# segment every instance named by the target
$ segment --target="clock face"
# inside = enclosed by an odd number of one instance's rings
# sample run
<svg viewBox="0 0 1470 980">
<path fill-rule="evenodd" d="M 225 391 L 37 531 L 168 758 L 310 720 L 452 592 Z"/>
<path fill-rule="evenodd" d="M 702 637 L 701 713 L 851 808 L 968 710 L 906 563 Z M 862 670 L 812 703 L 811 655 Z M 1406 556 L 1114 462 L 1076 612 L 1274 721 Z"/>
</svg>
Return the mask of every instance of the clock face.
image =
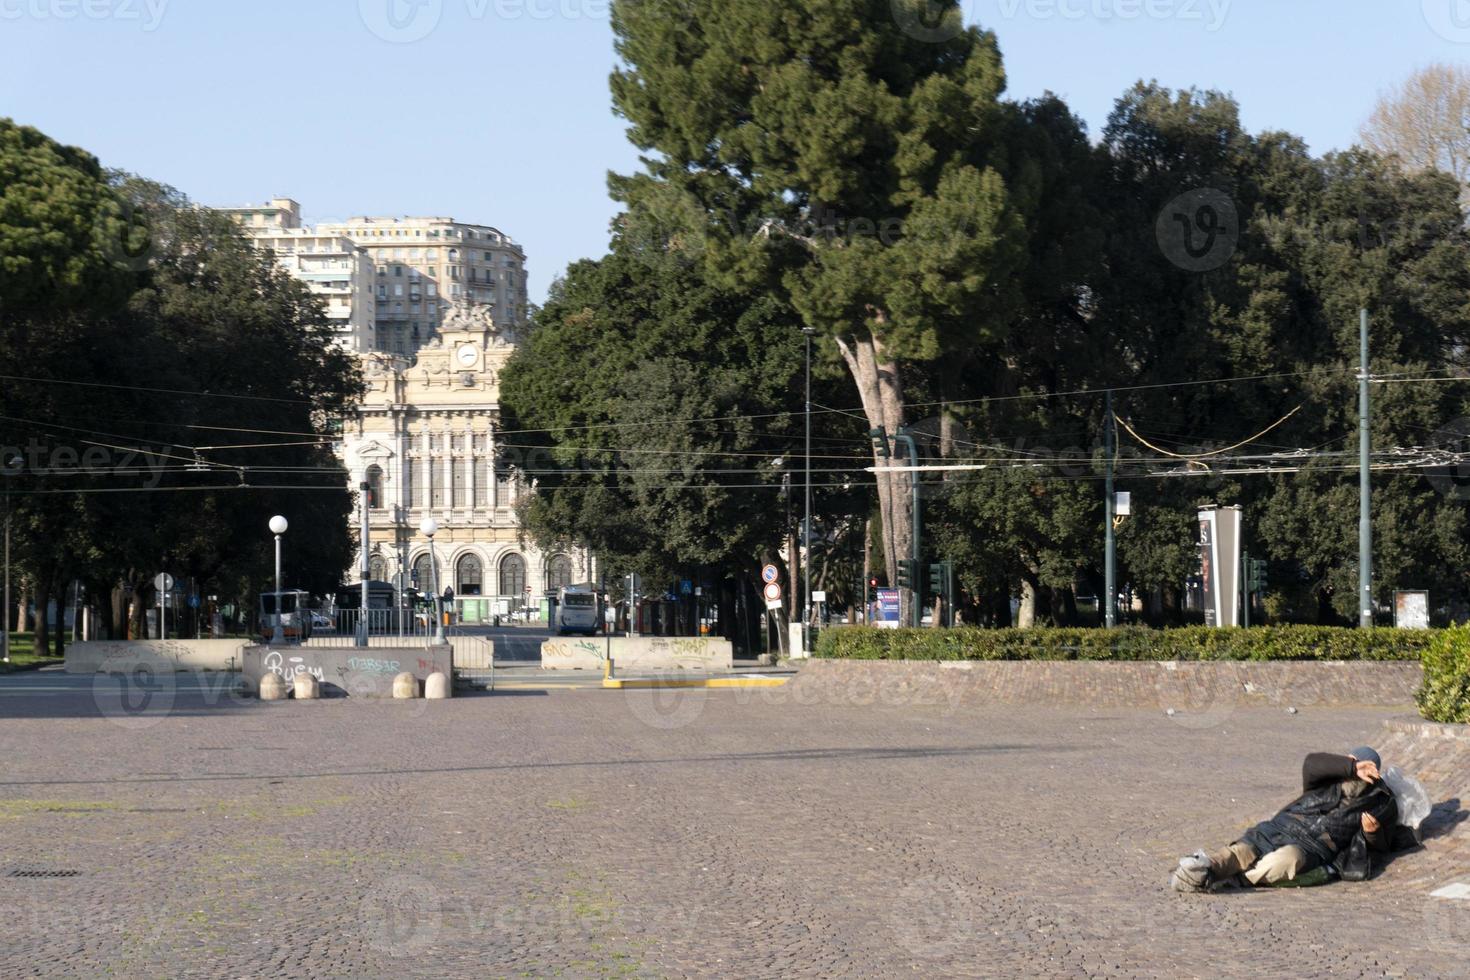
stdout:
<svg viewBox="0 0 1470 980">
<path fill-rule="evenodd" d="M 473 344 L 466 344 L 459 347 L 457 351 L 457 358 L 460 364 L 467 367 L 475 364 L 478 359 L 478 350 Z"/>
</svg>

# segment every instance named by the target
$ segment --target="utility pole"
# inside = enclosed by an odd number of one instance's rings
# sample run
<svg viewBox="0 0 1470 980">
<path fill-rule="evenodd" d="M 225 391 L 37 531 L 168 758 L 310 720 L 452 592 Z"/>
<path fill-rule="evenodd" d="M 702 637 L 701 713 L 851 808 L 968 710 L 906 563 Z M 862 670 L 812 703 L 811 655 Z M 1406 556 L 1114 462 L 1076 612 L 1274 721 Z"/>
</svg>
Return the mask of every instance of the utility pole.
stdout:
<svg viewBox="0 0 1470 980">
<path fill-rule="evenodd" d="M 812 651 L 811 635 L 812 609 L 811 594 L 811 569 L 812 503 L 811 463 L 812 459 L 812 409 L 811 386 L 812 342 L 815 329 L 809 326 L 802 329 L 805 339 L 805 494 L 804 521 L 801 545 L 806 549 L 802 554 L 803 582 L 803 594 L 801 606 L 803 610 L 802 638 L 804 655 Z"/>
<path fill-rule="evenodd" d="M 901 442 L 907 444 L 910 462 L 911 502 L 911 552 L 914 574 L 918 574 L 922 551 L 921 542 L 921 505 L 920 501 L 919 464 L 916 443 L 912 435 L 900 428 L 894 436 L 895 447 Z M 910 602 L 912 609 L 912 625 L 917 627 L 921 624 L 922 614 L 919 601 L 921 589 L 916 581 L 912 583 Z"/>
<path fill-rule="evenodd" d="M 368 619 L 369 615 L 370 541 L 370 502 L 371 484 L 363 481 L 360 485 L 360 538 L 361 548 L 360 573 L 360 616 L 355 645 L 360 648 L 370 646 L 369 634 L 370 628 Z M 435 586 L 437 592 L 437 579 Z"/>
<path fill-rule="evenodd" d="M 1116 435 L 1112 389 L 1106 391 L 1105 412 L 1105 556 L 1104 611 L 1105 627 L 1112 630 L 1116 625 L 1116 542 L 1115 537 L 1116 497 L 1114 487 L 1114 467 Z"/>
<path fill-rule="evenodd" d="M 1248 552 L 1242 549 L 1241 567 L 1240 572 L 1241 591 L 1243 600 L 1243 615 L 1242 624 L 1244 628 L 1250 628 L 1250 621 L 1252 601 L 1251 580 L 1250 576 L 1251 562 Z"/>
<path fill-rule="evenodd" d="M 1360 515 L 1359 530 L 1360 626 L 1367 629 L 1373 627 L 1371 500 L 1370 464 L 1371 447 L 1369 385 L 1370 380 L 1368 335 L 1369 317 L 1367 308 L 1360 310 L 1360 354 L 1361 368 L 1359 377 L 1360 453 Z"/>
</svg>

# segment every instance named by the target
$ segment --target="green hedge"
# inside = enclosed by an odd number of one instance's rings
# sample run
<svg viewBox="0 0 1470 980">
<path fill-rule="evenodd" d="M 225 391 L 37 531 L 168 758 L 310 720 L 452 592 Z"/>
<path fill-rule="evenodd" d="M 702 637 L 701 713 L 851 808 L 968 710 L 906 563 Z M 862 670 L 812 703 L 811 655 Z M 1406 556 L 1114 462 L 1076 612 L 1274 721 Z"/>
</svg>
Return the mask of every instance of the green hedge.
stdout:
<svg viewBox="0 0 1470 980">
<path fill-rule="evenodd" d="M 1413 631 L 1388 628 L 1364 629 L 1306 626 L 1276 626 L 1244 629 L 1193 627 L 1164 630 L 1130 627 L 1113 630 L 1052 628 L 987 630 L 977 628 L 888 630 L 869 627 L 838 627 L 822 631 L 815 650 L 816 657 L 839 659 L 941 661 L 980 660 L 1107 660 L 1136 661 L 1213 660 L 1260 661 L 1283 660 L 1355 660 L 1388 661 L 1417 660 L 1447 631 Z M 1469 629 L 1461 642 L 1461 658 L 1470 647 Z"/>
<path fill-rule="evenodd" d="M 1444 723 L 1470 723 L 1470 626 L 1458 626 L 1438 632 L 1423 655 L 1424 683 L 1416 696 L 1422 715 L 1429 720 Z"/>
</svg>

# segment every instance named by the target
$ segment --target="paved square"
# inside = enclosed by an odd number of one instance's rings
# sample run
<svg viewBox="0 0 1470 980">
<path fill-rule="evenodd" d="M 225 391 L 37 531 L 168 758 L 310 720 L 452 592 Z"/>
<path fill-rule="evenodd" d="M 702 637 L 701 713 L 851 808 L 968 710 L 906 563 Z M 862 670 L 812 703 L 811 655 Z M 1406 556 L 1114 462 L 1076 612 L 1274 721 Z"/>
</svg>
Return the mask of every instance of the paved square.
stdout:
<svg viewBox="0 0 1470 980">
<path fill-rule="evenodd" d="M 1425 853 L 1402 857 L 1371 883 L 1198 898 L 1163 890 L 1172 861 L 1193 847 L 1218 845 L 1292 796 L 1303 753 L 1375 740 L 1385 713 L 1371 710 L 1238 711 L 1209 727 L 1146 712 L 804 703 L 799 689 L 701 692 L 528 691 L 443 702 L 241 703 L 220 692 L 214 679 L 182 678 L 140 714 L 127 713 L 105 682 L 50 674 L 0 680 L 0 977 L 961 976 L 1464 976 L 1470 945 L 1470 902 L 1429 898 L 1455 881 Z"/>
</svg>

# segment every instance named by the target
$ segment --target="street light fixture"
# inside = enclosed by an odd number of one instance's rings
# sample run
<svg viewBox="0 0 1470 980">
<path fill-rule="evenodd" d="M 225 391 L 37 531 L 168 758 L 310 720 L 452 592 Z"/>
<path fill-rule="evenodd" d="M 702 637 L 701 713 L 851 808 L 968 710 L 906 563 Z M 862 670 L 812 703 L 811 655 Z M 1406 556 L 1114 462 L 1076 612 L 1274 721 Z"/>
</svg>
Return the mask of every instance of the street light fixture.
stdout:
<svg viewBox="0 0 1470 980">
<path fill-rule="evenodd" d="M 275 600 L 274 604 L 275 620 L 271 643 L 275 645 L 282 645 L 285 641 L 282 620 L 282 537 L 287 531 L 289 526 L 287 519 L 283 516 L 277 515 L 270 519 L 269 528 L 274 536 L 275 546 Z"/>
<path fill-rule="evenodd" d="M 439 646 L 446 642 L 443 630 L 443 618 L 442 597 L 440 592 L 437 561 L 434 543 L 434 537 L 438 529 L 437 521 L 431 517 L 425 517 L 420 525 L 419 530 L 429 541 L 431 565 L 431 575 L 433 584 L 435 619 L 434 643 Z"/>
</svg>

